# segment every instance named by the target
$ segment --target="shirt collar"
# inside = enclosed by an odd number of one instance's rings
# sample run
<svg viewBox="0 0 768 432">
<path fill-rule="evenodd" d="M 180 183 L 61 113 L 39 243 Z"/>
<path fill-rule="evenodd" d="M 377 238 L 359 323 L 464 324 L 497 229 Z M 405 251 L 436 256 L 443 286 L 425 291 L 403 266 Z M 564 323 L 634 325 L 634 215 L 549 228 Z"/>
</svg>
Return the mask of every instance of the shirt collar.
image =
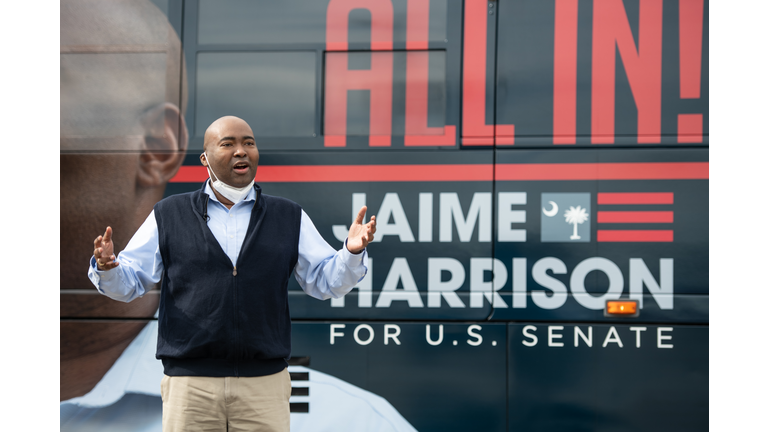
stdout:
<svg viewBox="0 0 768 432">
<path fill-rule="evenodd" d="M 155 353 L 157 337 L 157 320 L 149 322 L 92 390 L 87 394 L 61 402 L 61 405 L 70 404 L 90 408 L 98 408 L 108 406 L 115 403 L 128 393 L 134 393 L 160 397 L 160 384 L 163 374 L 163 364 L 155 358 Z"/>
</svg>

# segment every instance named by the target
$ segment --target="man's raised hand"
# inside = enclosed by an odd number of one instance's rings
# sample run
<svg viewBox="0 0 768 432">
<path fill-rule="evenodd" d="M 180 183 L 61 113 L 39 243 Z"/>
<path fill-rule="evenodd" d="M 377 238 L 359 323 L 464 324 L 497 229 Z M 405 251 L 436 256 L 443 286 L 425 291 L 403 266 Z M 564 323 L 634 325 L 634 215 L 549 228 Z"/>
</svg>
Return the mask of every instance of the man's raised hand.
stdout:
<svg viewBox="0 0 768 432">
<path fill-rule="evenodd" d="M 367 207 L 363 206 L 360 210 L 355 220 L 352 224 L 349 231 L 347 242 L 347 248 L 352 254 L 357 254 L 363 251 L 369 242 L 373 241 L 374 235 L 376 231 L 376 216 L 372 216 L 369 222 L 363 225 L 363 222 Z"/>
<path fill-rule="evenodd" d="M 112 231 L 111 227 L 107 227 L 103 236 L 98 236 L 94 241 L 94 249 L 93 253 L 98 269 L 102 271 L 110 270 L 118 266 L 118 263 L 114 254 L 114 245 L 112 241 Z"/>
</svg>

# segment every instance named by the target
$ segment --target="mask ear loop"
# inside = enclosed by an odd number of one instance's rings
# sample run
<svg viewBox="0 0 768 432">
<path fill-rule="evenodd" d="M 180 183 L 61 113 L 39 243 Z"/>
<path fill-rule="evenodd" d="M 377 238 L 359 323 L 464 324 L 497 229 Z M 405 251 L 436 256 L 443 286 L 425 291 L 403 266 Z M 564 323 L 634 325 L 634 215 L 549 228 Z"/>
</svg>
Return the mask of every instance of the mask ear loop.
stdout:
<svg viewBox="0 0 768 432">
<path fill-rule="evenodd" d="M 208 166 L 206 167 L 209 171 L 209 177 L 212 183 L 213 182 L 214 182 L 213 176 L 217 177 L 216 181 L 217 179 L 218 181 L 218 177 L 213 171 L 212 167 L 209 160 L 208 159 L 206 152 L 202 153 L 205 157 L 207 163 L 208 161 Z"/>
</svg>

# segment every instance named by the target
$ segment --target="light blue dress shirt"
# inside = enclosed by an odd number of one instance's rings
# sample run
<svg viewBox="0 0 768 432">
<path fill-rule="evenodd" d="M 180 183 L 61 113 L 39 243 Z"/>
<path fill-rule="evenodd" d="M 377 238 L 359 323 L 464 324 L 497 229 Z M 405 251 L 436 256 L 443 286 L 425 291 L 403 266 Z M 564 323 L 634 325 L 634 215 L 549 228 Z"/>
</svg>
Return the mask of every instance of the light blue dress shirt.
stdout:
<svg viewBox="0 0 768 432">
<path fill-rule="evenodd" d="M 322 300 L 341 297 L 350 291 L 367 273 L 367 249 L 354 255 L 344 246 L 337 252 L 322 237 L 303 209 L 302 214 L 298 249 L 299 255 L 294 274 L 300 286 L 308 295 Z M 127 302 L 144 295 L 147 290 L 160 281 L 164 268 L 159 248 L 159 238 L 157 225 L 153 210 L 122 252 L 117 257 L 118 266 L 112 270 L 102 271 L 97 268 L 95 258 L 91 257 L 88 276 L 99 292 L 116 300 Z M 209 195 L 208 212 L 209 219 L 207 225 L 231 261 L 235 264 L 244 240 L 256 198 L 255 189 L 251 189 L 246 198 L 228 209 L 216 198 L 208 181 L 204 191 Z"/>
</svg>

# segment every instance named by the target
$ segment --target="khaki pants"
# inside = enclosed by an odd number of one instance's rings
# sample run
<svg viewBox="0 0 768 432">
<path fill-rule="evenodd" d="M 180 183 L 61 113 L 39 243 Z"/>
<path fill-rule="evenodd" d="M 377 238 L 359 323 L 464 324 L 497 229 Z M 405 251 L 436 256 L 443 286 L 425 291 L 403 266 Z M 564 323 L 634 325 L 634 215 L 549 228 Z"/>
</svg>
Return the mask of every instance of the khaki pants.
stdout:
<svg viewBox="0 0 768 432">
<path fill-rule="evenodd" d="M 257 377 L 205 377 L 183 376 L 164 376 L 161 383 L 161 392 L 163 404 L 162 427 L 164 432 L 208 431 L 250 431 L 289 432 L 290 414 L 289 400 L 291 392 L 290 376 L 287 369 L 272 375 Z"/>
</svg>

